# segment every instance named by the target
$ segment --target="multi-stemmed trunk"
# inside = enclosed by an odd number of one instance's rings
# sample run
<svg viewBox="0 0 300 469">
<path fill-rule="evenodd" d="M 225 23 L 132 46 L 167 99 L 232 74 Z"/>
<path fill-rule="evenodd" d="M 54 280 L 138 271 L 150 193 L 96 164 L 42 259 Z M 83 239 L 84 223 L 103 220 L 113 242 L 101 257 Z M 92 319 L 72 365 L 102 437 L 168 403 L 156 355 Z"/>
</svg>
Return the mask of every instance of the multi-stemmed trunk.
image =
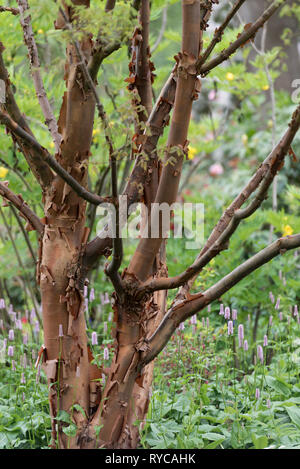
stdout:
<svg viewBox="0 0 300 469">
<path fill-rule="evenodd" d="M 39 73 L 39 63 L 30 20 L 24 18 L 28 5 L 26 0 L 18 0 L 25 42 L 28 47 L 36 91 L 56 148 L 55 160 L 35 139 L 14 99 L 11 84 L 1 56 L 3 49 L 0 42 L 0 75 L 7 87 L 7 102 L 0 114 L 0 121 L 10 130 L 42 188 L 45 217 L 41 221 L 22 200 L 4 184 L 0 182 L 0 194 L 17 208 L 28 222 L 29 229 L 36 229 L 40 236 L 37 278 L 41 292 L 44 335 L 44 343 L 39 356 L 48 380 L 50 410 L 52 422 L 52 446 L 62 448 L 136 448 L 139 441 L 139 431 L 146 419 L 153 375 L 154 359 L 163 348 L 180 323 L 218 298 L 248 274 L 280 253 L 300 246 L 300 234 L 280 239 L 246 261 L 205 291 L 191 295 L 190 290 L 196 277 L 209 262 L 225 248 L 240 222 L 260 207 L 277 172 L 281 169 L 294 137 L 300 126 L 300 106 L 293 115 L 288 130 L 245 187 L 224 213 L 192 265 L 175 277 L 168 279 L 165 250 L 165 235 L 159 225 L 157 238 L 141 238 L 128 266 L 120 276 L 120 241 L 97 237 L 88 243 L 89 230 L 85 225 L 87 199 L 96 205 L 103 199 L 87 191 L 88 165 L 94 120 L 95 106 L 102 121 L 110 159 L 113 187 L 117 187 L 115 155 L 106 117 L 95 88 L 97 72 L 104 57 L 121 45 L 117 42 L 106 49 L 99 38 L 100 53 L 87 36 L 68 45 L 65 75 L 67 90 L 63 99 L 58 125 L 53 117 Z M 176 59 L 176 65 L 152 110 L 152 69 L 149 47 L 149 0 L 141 0 L 140 25 L 133 37 L 133 51 L 128 88 L 133 92 L 133 101 L 139 95 L 136 129 L 132 154 L 138 149 L 136 161 L 124 193 L 130 204 L 142 200 L 151 215 L 151 204 L 162 204 L 172 205 L 176 200 L 183 162 L 188 152 L 188 130 L 193 101 L 200 90 L 199 74 L 204 76 L 254 37 L 257 31 L 279 7 L 277 0 L 225 50 L 208 62 L 209 57 L 227 25 L 245 0 L 238 0 L 220 27 L 216 29 L 210 45 L 202 52 L 202 37 L 215 0 L 182 0 L 183 23 L 182 48 Z M 114 355 L 109 369 L 94 364 L 86 333 L 84 287 L 86 273 L 113 244 L 113 261 L 106 271 L 117 291 L 113 294 L 114 324 Z M 168 122 L 169 114 L 174 105 L 164 163 L 159 162 L 157 152 L 158 140 Z M 73 8 L 67 7 L 59 13 L 56 27 L 72 30 Z M 166 290 L 180 287 L 175 299 L 166 313 Z M 74 5 L 89 6 L 89 0 L 75 0 Z M 144 211 L 142 226 L 153 223 Z M 243 205 L 257 189 L 257 193 L 245 209 Z M 110 12 L 116 3 L 108 1 L 106 11 Z M 118 205 L 114 189 L 111 200 Z"/>
</svg>

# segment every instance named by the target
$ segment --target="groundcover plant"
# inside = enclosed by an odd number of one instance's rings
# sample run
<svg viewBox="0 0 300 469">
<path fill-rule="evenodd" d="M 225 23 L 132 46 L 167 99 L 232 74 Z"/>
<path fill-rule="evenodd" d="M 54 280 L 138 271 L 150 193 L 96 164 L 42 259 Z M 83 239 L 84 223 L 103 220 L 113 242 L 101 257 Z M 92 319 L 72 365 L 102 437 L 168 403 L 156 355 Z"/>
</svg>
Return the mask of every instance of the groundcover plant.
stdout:
<svg viewBox="0 0 300 469">
<path fill-rule="evenodd" d="M 167 17 L 167 2 L 133 1 L 98 1 L 30 2 L 19 0 L 13 5 L 1 6 L 0 59 L 1 100 L 0 110 L 3 174 L 14 171 L 19 178 L 14 187 L 5 180 L 0 182 L 0 194 L 16 220 L 36 265 L 36 285 L 29 276 L 28 268 L 23 266 L 22 283 L 36 319 L 24 318 L 34 339 L 43 330 L 43 345 L 35 351 L 32 365 L 47 378 L 51 424 L 51 439 L 48 434 L 49 421 L 44 400 L 31 425 L 22 431 L 34 447 L 35 438 L 43 445 L 61 449 L 136 448 L 140 444 L 167 447 L 175 434 L 182 431 L 175 412 L 172 425 L 159 432 L 153 423 L 148 444 L 146 419 L 152 386 L 155 358 L 171 347 L 178 334 L 181 339 L 173 354 L 184 345 L 188 352 L 192 344 L 198 355 L 197 361 L 203 360 L 208 323 L 202 324 L 202 340 L 197 342 L 197 314 L 215 304 L 241 281 L 274 258 L 288 256 L 288 251 L 300 248 L 300 237 L 288 223 L 277 237 L 276 216 L 266 221 L 272 228 L 264 246 L 236 259 L 235 255 L 243 246 L 243 240 L 235 242 L 238 231 L 254 217 L 258 233 L 262 223 L 257 217 L 272 185 L 285 169 L 285 161 L 298 160 L 292 146 L 300 124 L 300 106 L 289 103 L 290 116 L 283 113 L 285 130 L 276 132 L 274 115 L 271 121 L 273 133 L 268 142 L 255 141 L 251 150 L 254 155 L 264 145 L 267 151 L 262 161 L 255 161 L 252 174 L 228 204 L 222 166 L 217 163 L 209 168 L 207 177 L 219 177 L 219 196 L 225 195 L 219 220 L 210 204 L 214 227 L 200 246 L 198 237 L 191 241 L 184 230 L 189 224 L 185 210 L 184 222 L 179 223 L 177 218 L 171 248 L 180 250 L 178 257 L 190 248 L 193 259 L 186 263 L 173 263 L 166 251 L 171 214 L 181 210 L 176 206 L 184 163 L 194 155 L 188 139 L 193 104 L 205 90 L 206 77 L 224 75 L 224 64 L 255 46 L 255 37 L 265 28 L 272 16 L 284 10 L 286 2 L 275 0 L 252 22 L 230 30 L 230 24 L 238 18 L 240 9 L 247 6 L 247 0 L 240 0 L 234 3 L 214 0 L 182 0 L 180 13 L 181 32 L 168 33 L 177 48 L 179 36 L 181 45 L 174 59 L 161 64 L 162 71 L 170 63 L 170 69 L 158 95 L 153 90 L 155 77 L 149 40 L 153 43 L 152 50 L 160 47 Z M 219 344 L 228 351 L 224 367 L 228 370 L 233 362 L 235 392 L 239 391 L 243 375 L 249 373 L 249 384 L 254 378 L 255 400 L 259 400 L 265 368 L 271 364 L 274 347 L 264 354 L 263 346 L 268 347 L 268 334 L 257 350 L 252 370 L 243 354 L 248 348 L 242 323 L 236 327 L 237 313 L 221 303 L 220 315 L 228 321 L 219 331 Z M 33 403 L 26 394 L 25 361 L 28 353 L 21 319 L 2 302 L 3 361 L 20 373 L 22 395 L 30 415 Z M 102 295 L 102 307 L 112 304 L 114 327 L 108 329 L 106 315 L 95 316 L 103 336 L 103 355 L 97 354 L 98 334 L 94 330 L 89 341 L 91 319 L 89 306 L 95 299 L 95 292 L 88 283 L 92 270 L 101 270 L 110 282 L 110 299 L 106 287 L 96 293 Z M 188 443 L 178 438 L 178 446 L 216 447 L 229 437 L 225 416 L 223 434 L 208 428 L 193 428 L 192 420 L 183 432 L 197 432 Z M 258 51 L 257 65 L 264 71 L 251 74 L 251 80 L 263 75 L 256 98 L 273 88 L 272 61 L 281 59 L 277 48 L 268 54 Z M 130 57 L 129 76 L 119 67 L 120 77 L 109 76 L 112 81 L 118 79 L 121 99 L 127 92 L 128 100 L 118 100 L 118 93 L 107 85 L 106 67 L 114 63 L 114 56 L 127 48 Z M 22 254 L 15 242 L 6 209 L 1 207 L 2 219 L 22 271 Z M 121 125 L 114 131 L 115 122 L 105 110 L 99 88 L 101 79 L 112 109 Z M 219 254 L 228 257 L 221 276 L 215 277 L 208 272 Z M 200 408 L 209 400 L 205 385 L 211 371 L 198 370 L 201 379 Z M 221 5 L 226 10 L 212 34 L 207 31 L 213 15 Z M 292 401 L 287 411 L 292 423 L 299 429 L 299 411 L 296 401 Z M 162 29 L 150 31 L 151 5 L 162 19 Z M 217 384 L 230 385 L 218 360 L 214 362 Z M 187 403 L 173 407 L 166 396 L 165 411 L 189 412 Z M 256 448 L 268 445 L 263 435 L 253 433 L 252 442 Z M 192 317 L 190 343 L 183 335 L 183 323 Z M 104 209 L 110 215 L 96 227 L 97 209 Z M 243 431 L 243 427 L 235 426 L 233 447 L 237 447 Z M 129 222 L 138 234 L 134 247 L 126 241 L 130 237 Z M 99 168 L 92 156 L 101 150 L 105 163 Z M 225 80 L 230 84 L 241 70 L 237 64 L 237 72 L 227 71 Z M 8 432 L 9 414 L 2 401 L 5 422 L 2 433 Z M 280 388 L 280 380 L 269 375 L 267 385 Z M 263 285 L 261 280 L 251 286 L 254 299 Z M 291 316 L 296 331 L 299 327 L 298 310 L 294 309 Z M 15 347 L 13 322 L 18 323 L 19 345 Z M 24 199 L 32 188 L 38 186 L 30 205 Z M 297 347 L 287 336 L 287 357 Z M 218 357 L 218 344 L 211 346 L 210 360 Z M 191 411 L 205 427 L 199 407 Z M 41 40 L 51 21 L 55 26 L 45 40 Z M 131 221 L 138 202 L 141 216 Z M 6 50 L 6 33 L 15 46 Z M 232 125 L 230 143 L 233 147 L 236 128 Z M 40 106 L 38 113 L 30 111 L 37 99 Z M 298 382 L 293 360 L 289 371 Z M 17 350 L 24 364 L 13 361 Z M 190 374 L 196 382 L 195 367 L 190 364 Z M 7 158 L 8 150 L 15 156 L 11 165 Z M 239 343 L 228 343 L 234 336 L 235 329 Z M 13 438 L 7 436 L 7 446 L 13 447 Z M 212 103 L 217 89 L 212 87 L 210 97 Z M 299 15 L 297 4 L 289 8 Z M 40 294 L 41 312 L 35 300 Z M 219 142 L 215 128 L 212 141 Z M 287 305 L 294 307 L 292 294 Z M 13 398 L 6 387 L 6 399 Z M 31 398 L 39 394 L 35 386 Z M 20 196 L 21 182 L 26 190 Z M 64 63 L 61 55 L 66 44 Z M 10 38 L 16 28 L 16 40 Z M 5 281 L 0 285 L 5 295 Z"/>
</svg>

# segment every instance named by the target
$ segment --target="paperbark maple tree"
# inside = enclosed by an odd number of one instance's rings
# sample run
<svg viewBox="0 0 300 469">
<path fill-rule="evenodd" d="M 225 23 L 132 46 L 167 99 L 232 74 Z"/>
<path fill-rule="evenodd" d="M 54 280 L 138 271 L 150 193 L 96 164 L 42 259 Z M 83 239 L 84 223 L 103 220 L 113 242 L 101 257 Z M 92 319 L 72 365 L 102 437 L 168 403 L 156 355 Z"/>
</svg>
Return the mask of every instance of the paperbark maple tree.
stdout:
<svg viewBox="0 0 300 469">
<path fill-rule="evenodd" d="M 89 231 L 86 226 L 87 201 L 96 206 L 106 201 L 113 202 L 118 215 L 119 204 L 116 154 L 108 120 L 96 90 L 98 71 L 105 58 L 122 45 L 122 40 L 105 45 L 101 40 L 101 30 L 95 42 L 86 34 L 81 40 L 74 39 L 67 46 L 65 72 L 66 89 L 57 123 L 52 112 L 41 77 L 38 53 L 31 24 L 27 0 L 18 0 L 18 6 L 11 13 L 19 15 L 28 52 L 36 93 L 55 146 L 55 157 L 37 141 L 16 102 L 11 82 L 0 50 L 0 78 L 6 83 L 6 100 L 0 111 L 0 120 L 17 144 L 40 185 L 45 217 L 41 220 L 20 197 L 12 192 L 5 183 L 0 183 L 0 195 L 15 207 L 27 221 L 27 228 L 39 233 L 39 252 L 37 270 L 37 282 L 41 290 L 44 337 L 45 342 L 40 354 L 49 384 L 49 399 L 52 422 L 52 446 L 62 448 L 136 448 L 139 438 L 139 429 L 134 422 L 143 422 L 146 417 L 155 358 L 164 347 L 180 323 L 218 298 L 246 276 L 281 253 L 300 246 L 300 234 L 280 238 L 243 263 L 211 287 L 196 294 L 189 293 L 194 281 L 204 267 L 229 244 L 230 238 L 242 220 L 248 217 L 260 207 L 275 176 L 282 167 L 300 123 L 300 106 L 296 109 L 283 136 L 241 192 L 223 214 L 193 264 L 175 277 L 168 277 L 165 252 L 165 235 L 161 227 L 157 238 L 142 237 L 128 266 L 121 274 L 122 253 L 121 222 L 116 227 L 116 238 L 100 236 L 88 241 Z M 172 205 L 176 200 L 183 162 L 188 150 L 188 132 L 193 102 L 201 91 L 201 79 L 255 37 L 256 33 L 280 6 L 282 2 L 275 0 L 253 24 L 247 26 L 237 39 L 219 54 L 210 58 L 216 44 L 221 40 L 223 32 L 245 0 L 237 1 L 220 27 L 216 29 L 211 44 L 203 51 L 203 38 L 216 0 L 182 0 L 182 44 L 171 73 L 154 105 L 152 97 L 153 65 L 150 59 L 149 38 L 150 0 L 134 1 L 139 23 L 133 32 L 131 61 L 129 67 L 128 87 L 131 91 L 133 106 L 137 106 L 133 153 L 135 163 L 123 194 L 127 196 L 129 209 L 134 202 L 143 201 L 150 214 L 156 211 L 158 204 Z M 86 333 L 83 290 L 86 275 L 109 250 L 113 258 L 104 270 L 114 286 L 115 351 L 103 390 L 99 379 L 104 371 L 93 364 Z M 104 198 L 87 190 L 88 168 L 95 110 L 102 121 L 110 165 L 111 193 Z M 76 14 L 75 6 L 89 7 L 89 0 L 75 0 L 68 6 L 62 3 L 56 23 L 56 28 L 74 31 Z M 63 422 L 56 420 L 58 409 L 68 412 L 77 428 L 76 436 L 67 436 L 63 431 Z M 172 112 L 164 161 L 159 160 L 157 145 Z M 179 289 L 171 307 L 166 312 L 166 294 L 169 289 Z M 119 7 L 114 1 L 107 0 L 106 13 Z M 151 224 L 151 215 L 143 214 L 143 225 Z M 1 7 L 0 11 L 9 11 L 9 8 Z"/>
</svg>

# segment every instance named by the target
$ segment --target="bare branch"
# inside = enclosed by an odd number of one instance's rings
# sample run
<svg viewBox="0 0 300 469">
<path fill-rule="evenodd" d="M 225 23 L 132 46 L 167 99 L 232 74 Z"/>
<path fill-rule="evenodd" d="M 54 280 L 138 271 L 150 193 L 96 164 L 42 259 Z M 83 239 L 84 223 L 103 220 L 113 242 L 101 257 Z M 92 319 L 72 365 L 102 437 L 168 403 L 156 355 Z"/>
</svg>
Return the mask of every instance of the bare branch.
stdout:
<svg viewBox="0 0 300 469">
<path fill-rule="evenodd" d="M 18 106 L 15 99 L 8 73 L 3 60 L 2 53 L 5 49 L 2 43 L 0 41 L 0 77 L 5 83 L 6 98 L 3 107 L 17 124 L 29 134 L 34 137 L 32 132 Z M 35 150 L 23 144 L 23 140 L 17 136 L 13 136 L 15 137 L 20 148 L 24 155 L 27 162 L 35 177 L 42 187 L 47 187 L 51 182 L 53 177 L 52 172 L 47 164 L 43 162 Z"/>
<path fill-rule="evenodd" d="M 42 147 L 33 137 L 24 130 L 15 122 L 11 118 L 7 113 L 0 111 L 0 122 L 8 127 L 12 132 L 14 134 L 18 135 L 22 140 L 36 151 L 38 155 L 40 162 L 44 162 L 60 176 L 79 196 L 85 200 L 93 204 L 98 205 L 109 201 L 109 198 L 104 198 L 92 193 L 87 190 L 63 168 L 49 152 L 46 148 Z"/>
<path fill-rule="evenodd" d="M 38 52 L 31 24 L 31 19 L 30 15 L 24 17 L 29 7 L 27 0 L 18 0 L 18 2 L 20 13 L 20 22 L 23 29 L 25 43 L 29 53 L 31 71 L 35 87 L 37 97 L 44 115 L 46 124 L 52 137 L 55 147 L 57 153 L 59 151 L 61 140 L 61 136 L 58 131 L 58 126 L 45 91 L 40 71 L 40 64 L 38 56 Z"/>
<path fill-rule="evenodd" d="M 3 12 L 9 12 L 16 16 L 19 14 L 19 9 L 15 8 L 9 7 L 0 6 L 0 13 Z"/>
<path fill-rule="evenodd" d="M 221 41 L 223 33 L 226 28 L 231 20 L 246 0 L 238 0 L 226 17 L 223 23 L 215 30 L 213 38 L 210 44 L 209 44 L 207 48 L 199 58 L 197 65 L 199 67 L 201 67 L 206 61 L 210 55 L 217 43 Z"/>
<path fill-rule="evenodd" d="M 261 165 L 248 183 L 226 210 L 212 232 L 207 242 L 196 259 L 193 264 L 182 273 L 174 277 L 150 280 L 141 286 L 138 291 L 141 292 L 145 291 L 150 292 L 162 289 L 173 289 L 183 285 L 183 287 L 176 297 L 177 300 L 185 297 L 199 273 L 210 261 L 213 258 L 223 250 L 228 248 L 228 241 L 242 220 L 249 217 L 259 208 L 266 197 L 267 192 L 275 177 L 278 171 L 282 168 L 284 159 L 288 152 L 291 144 L 300 126 L 300 106 L 298 106 L 293 115 L 288 129 L 280 141 Z M 258 193 L 249 205 L 244 209 L 240 211 L 240 207 L 248 200 L 250 195 L 260 186 Z"/>
<path fill-rule="evenodd" d="M 219 281 L 213 286 L 207 289 L 205 292 L 194 295 L 190 295 L 189 298 L 175 305 L 169 310 L 152 336 L 146 341 L 148 348 L 142 363 L 142 367 L 154 359 L 164 347 L 179 324 L 217 299 L 248 275 L 280 254 L 284 254 L 287 251 L 300 247 L 300 234 L 280 238 L 243 263 Z"/>
<path fill-rule="evenodd" d="M 202 58 L 198 61 L 197 68 L 199 74 L 204 77 L 214 68 L 226 60 L 241 47 L 245 45 L 249 40 L 253 39 L 258 30 L 263 26 L 266 21 L 279 9 L 282 4 L 282 0 L 275 0 L 264 12 L 253 24 L 245 29 L 243 33 L 227 48 L 222 51 L 219 55 L 212 59 L 208 62 L 201 65 L 202 61 Z"/>
<path fill-rule="evenodd" d="M 17 195 L 12 192 L 8 187 L 8 182 L 0 182 L 0 194 L 3 198 L 12 203 L 15 208 L 21 213 L 22 217 L 26 219 L 29 223 L 30 227 L 35 230 L 40 234 L 42 234 L 44 230 L 44 226 L 37 215 L 30 209 L 23 199 L 21 195 Z"/>
</svg>

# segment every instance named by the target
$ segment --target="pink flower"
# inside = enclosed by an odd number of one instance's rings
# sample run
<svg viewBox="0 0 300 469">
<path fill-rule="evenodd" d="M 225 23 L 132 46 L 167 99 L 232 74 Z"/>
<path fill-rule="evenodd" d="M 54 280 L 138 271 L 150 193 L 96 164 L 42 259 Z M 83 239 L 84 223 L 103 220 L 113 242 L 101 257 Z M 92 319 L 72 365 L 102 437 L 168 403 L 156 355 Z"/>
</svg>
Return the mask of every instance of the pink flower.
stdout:
<svg viewBox="0 0 300 469">
<path fill-rule="evenodd" d="M 209 172 L 212 177 L 216 177 L 222 175 L 224 171 L 223 166 L 219 163 L 215 163 L 209 167 Z"/>
<path fill-rule="evenodd" d="M 0 309 L 5 309 L 5 302 L 3 298 L 1 298 L 0 301 Z"/>
<path fill-rule="evenodd" d="M 261 361 L 262 365 L 264 360 L 263 353 L 263 349 L 261 345 L 258 345 L 257 348 L 257 353 L 258 359 Z"/>
<path fill-rule="evenodd" d="M 234 309 L 232 311 L 232 320 L 237 320 L 237 311 L 238 310 Z"/>
<path fill-rule="evenodd" d="M 220 304 L 220 308 L 219 315 L 224 315 L 224 305 L 222 304 Z"/>
<path fill-rule="evenodd" d="M 97 333 L 95 331 L 93 332 L 92 333 L 92 345 L 97 345 L 98 343 L 97 337 Z"/>
<path fill-rule="evenodd" d="M 190 323 L 193 325 L 197 324 L 197 317 L 195 313 L 191 318 Z"/>
<path fill-rule="evenodd" d="M 271 326 L 273 321 L 273 317 L 272 314 L 269 318 L 269 326 Z"/>
<path fill-rule="evenodd" d="M 91 302 L 95 300 L 95 291 L 93 287 L 90 292 L 89 301 L 91 301 Z"/>
<path fill-rule="evenodd" d="M 225 307 L 224 316 L 225 319 L 230 319 L 230 309 L 229 307 Z"/>
<path fill-rule="evenodd" d="M 12 329 L 10 329 L 8 334 L 8 338 L 11 342 L 12 341 L 14 340 L 14 330 Z"/>
<path fill-rule="evenodd" d="M 208 95 L 208 99 L 211 101 L 215 100 L 216 96 L 216 91 L 213 89 L 209 91 Z"/>
<path fill-rule="evenodd" d="M 104 352 L 104 360 L 108 360 L 109 358 L 109 351 L 107 347 L 105 347 L 104 350 L 103 354 Z"/>
<path fill-rule="evenodd" d="M 63 335 L 63 328 L 62 324 L 59 324 L 59 335 L 58 333 L 59 337 L 63 337 L 64 333 Z"/>
<path fill-rule="evenodd" d="M 244 328 L 242 324 L 241 323 L 238 327 L 238 333 L 239 347 L 242 347 L 243 343 L 244 335 Z"/>
<path fill-rule="evenodd" d="M 264 345 L 266 347 L 268 344 L 268 339 L 267 335 L 264 335 L 263 347 Z"/>
<path fill-rule="evenodd" d="M 231 321 L 228 321 L 228 335 L 232 335 L 233 333 L 233 321 L 229 320 Z"/>
<path fill-rule="evenodd" d="M 246 340 L 244 340 L 244 347 L 243 345 L 244 351 L 246 351 L 248 350 L 248 341 Z"/>
<path fill-rule="evenodd" d="M 259 388 L 256 388 L 255 394 L 255 398 L 258 400 L 260 397 L 260 392 Z"/>
<path fill-rule="evenodd" d="M 7 354 L 10 358 L 11 357 L 14 355 L 14 347 L 12 346 L 8 346 Z"/>
</svg>

